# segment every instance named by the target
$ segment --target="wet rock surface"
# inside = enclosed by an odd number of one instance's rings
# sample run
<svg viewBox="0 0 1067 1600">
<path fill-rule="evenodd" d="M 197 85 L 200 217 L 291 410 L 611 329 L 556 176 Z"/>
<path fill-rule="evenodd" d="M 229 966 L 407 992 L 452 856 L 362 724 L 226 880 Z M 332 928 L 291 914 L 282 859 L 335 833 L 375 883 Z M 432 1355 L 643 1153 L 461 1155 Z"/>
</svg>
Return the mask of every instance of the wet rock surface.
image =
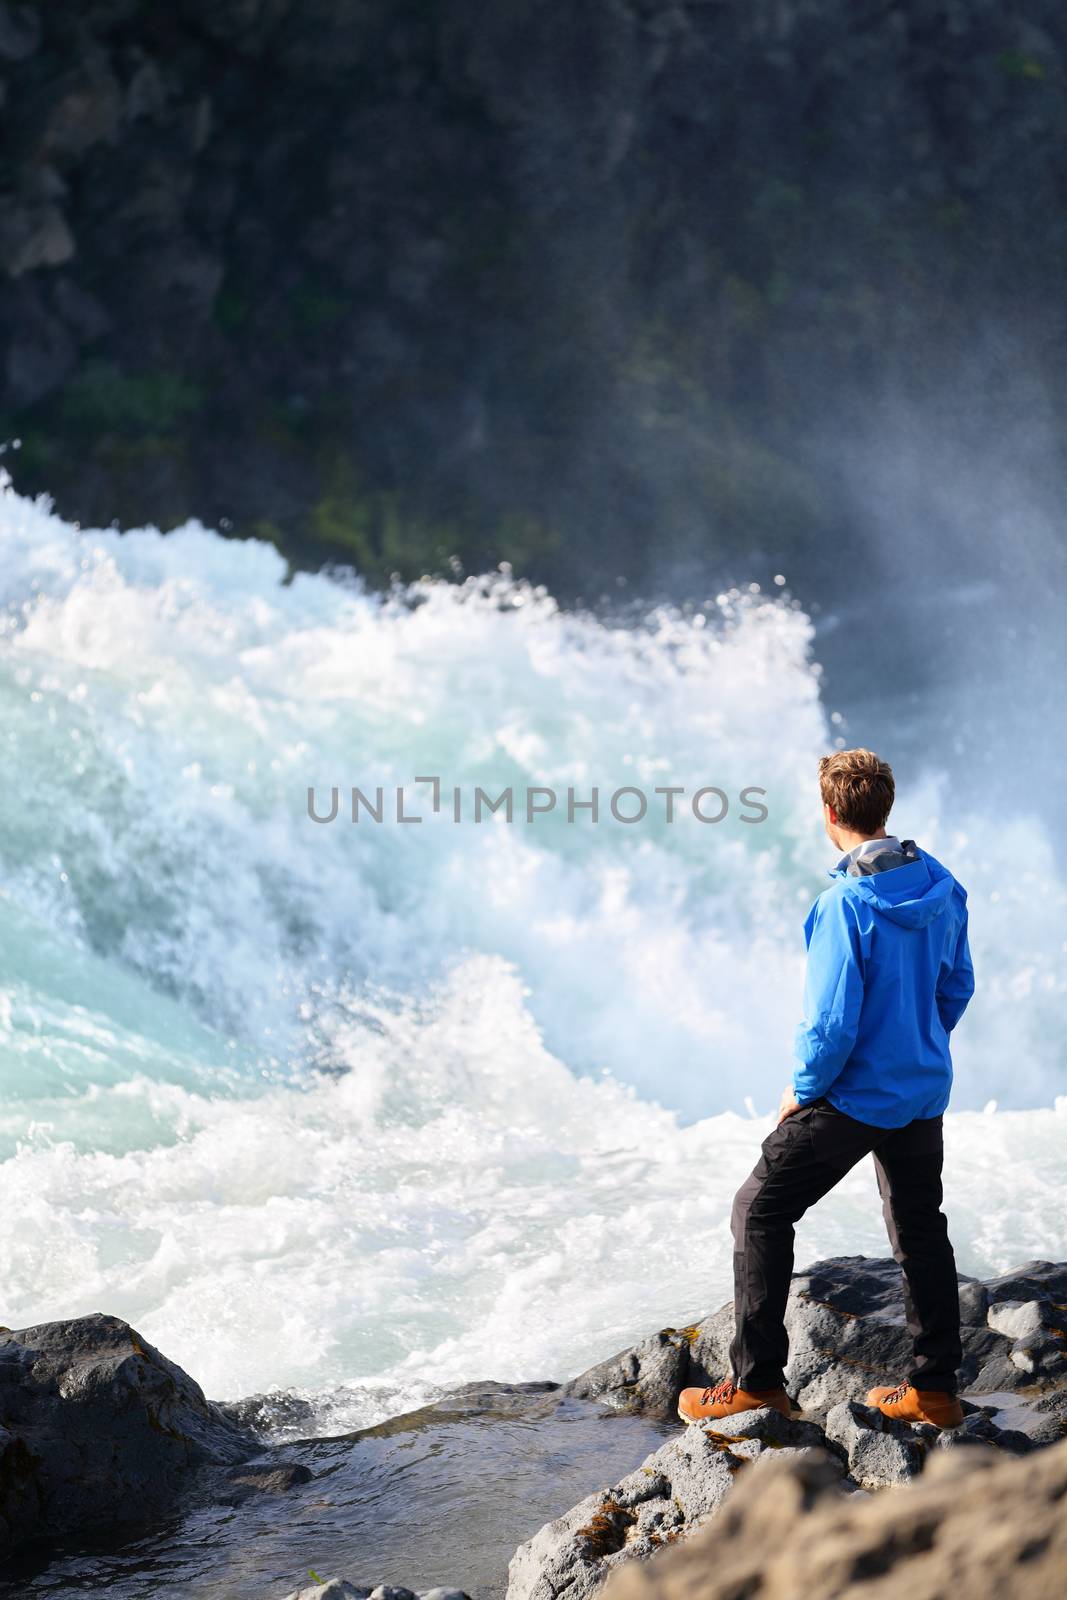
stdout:
<svg viewBox="0 0 1067 1600">
<path fill-rule="evenodd" d="M 256 1494 L 277 1495 L 286 1494 L 295 1487 L 312 1481 L 314 1474 L 308 1467 L 300 1463 L 281 1462 L 271 1458 L 261 1463 L 252 1462 L 230 1471 L 225 1489 L 219 1496 L 219 1503 L 237 1507 Z"/>
</svg>

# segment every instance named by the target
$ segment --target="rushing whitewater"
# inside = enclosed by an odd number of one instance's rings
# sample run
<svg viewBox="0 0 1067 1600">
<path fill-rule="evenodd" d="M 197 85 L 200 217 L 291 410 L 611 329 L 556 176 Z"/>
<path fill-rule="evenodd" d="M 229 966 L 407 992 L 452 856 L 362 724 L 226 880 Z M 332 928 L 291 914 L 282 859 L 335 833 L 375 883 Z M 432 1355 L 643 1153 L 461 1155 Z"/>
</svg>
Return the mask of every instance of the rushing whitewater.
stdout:
<svg viewBox="0 0 1067 1600">
<path fill-rule="evenodd" d="M 460 1379 L 563 1377 L 658 1325 L 700 1314 L 729 1296 L 728 1199 L 753 1160 L 788 1072 L 802 977 L 801 921 L 832 854 L 819 829 L 814 763 L 838 734 L 821 702 L 809 620 L 786 598 L 730 591 L 699 612 L 659 610 L 627 626 L 561 613 L 549 596 L 500 576 L 462 585 L 431 581 L 384 598 L 349 580 L 287 573 L 272 547 L 228 541 L 194 524 L 172 534 L 80 531 L 6 489 L 0 507 L 0 735 L 6 755 L 0 854 L 0 1322 L 15 1326 L 101 1308 L 125 1316 L 221 1398 L 283 1385 L 319 1395 L 323 1428 L 373 1421 Z M 955 814 L 938 764 L 901 774 L 895 825 L 946 859 L 970 889 L 978 996 L 957 1037 L 955 1109 L 947 1124 L 948 1209 L 962 1269 L 989 1274 L 1027 1256 L 1067 1256 L 1067 1098 L 1058 1100 L 1067 1017 L 1063 971 L 1064 882 L 1038 822 Z M 427 806 L 421 774 L 464 789 L 678 787 L 765 790 L 766 821 L 702 824 L 686 808 L 629 825 L 585 814 L 457 822 Z M 801 1225 L 799 1257 L 887 1249 L 867 1163 Z M 306 792 L 405 786 L 423 823 L 310 821 Z"/>
</svg>

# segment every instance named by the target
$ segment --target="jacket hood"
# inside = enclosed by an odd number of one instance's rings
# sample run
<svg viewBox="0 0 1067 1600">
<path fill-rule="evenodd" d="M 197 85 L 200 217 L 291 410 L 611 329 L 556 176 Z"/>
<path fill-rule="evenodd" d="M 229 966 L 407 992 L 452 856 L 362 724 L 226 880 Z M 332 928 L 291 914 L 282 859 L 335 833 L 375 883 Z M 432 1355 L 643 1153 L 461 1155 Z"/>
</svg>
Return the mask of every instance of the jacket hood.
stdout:
<svg viewBox="0 0 1067 1600">
<path fill-rule="evenodd" d="M 904 841 L 899 865 L 867 875 L 855 877 L 835 868 L 830 875 L 847 883 L 847 892 L 865 900 L 891 921 L 908 928 L 922 928 L 944 913 L 957 886 L 954 878 L 939 862 L 919 849 L 910 841 Z"/>
</svg>

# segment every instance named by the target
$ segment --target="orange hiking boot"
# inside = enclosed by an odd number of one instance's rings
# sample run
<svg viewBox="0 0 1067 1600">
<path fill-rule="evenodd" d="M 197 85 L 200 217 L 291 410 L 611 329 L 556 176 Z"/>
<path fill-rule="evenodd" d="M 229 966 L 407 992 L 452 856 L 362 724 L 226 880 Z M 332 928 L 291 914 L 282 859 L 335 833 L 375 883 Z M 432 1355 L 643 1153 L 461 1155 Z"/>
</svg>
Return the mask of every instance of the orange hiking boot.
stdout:
<svg viewBox="0 0 1067 1600">
<path fill-rule="evenodd" d="M 953 1428 L 963 1423 L 964 1415 L 958 1399 L 942 1390 L 918 1390 L 905 1380 L 894 1388 L 884 1387 L 871 1388 L 867 1396 L 867 1404 L 873 1406 L 886 1417 L 911 1423 L 929 1423 L 940 1428 Z"/>
<path fill-rule="evenodd" d="M 731 1379 L 725 1379 L 717 1385 L 705 1388 L 693 1387 L 684 1389 L 679 1396 L 678 1414 L 683 1422 L 690 1423 L 716 1419 L 748 1410 L 771 1406 L 787 1417 L 791 1415 L 791 1401 L 782 1387 L 769 1390 L 747 1390 L 736 1387 Z"/>
</svg>

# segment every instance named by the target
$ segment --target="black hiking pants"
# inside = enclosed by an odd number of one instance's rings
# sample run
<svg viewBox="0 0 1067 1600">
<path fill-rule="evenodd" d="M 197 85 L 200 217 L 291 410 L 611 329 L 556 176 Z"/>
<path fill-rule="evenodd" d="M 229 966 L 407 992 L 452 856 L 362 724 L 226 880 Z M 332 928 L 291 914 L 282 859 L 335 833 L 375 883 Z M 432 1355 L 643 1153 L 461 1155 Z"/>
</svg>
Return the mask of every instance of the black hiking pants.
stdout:
<svg viewBox="0 0 1067 1600">
<path fill-rule="evenodd" d="M 782 1386 L 789 1351 L 784 1318 L 793 1263 L 794 1224 L 862 1158 L 872 1151 L 892 1253 L 902 1269 L 906 1322 L 913 1341 L 913 1366 L 906 1376 L 914 1387 L 956 1393 L 958 1369 L 962 1361 L 958 1283 L 953 1252 L 942 1210 L 942 1118 L 920 1119 L 898 1129 L 883 1129 L 855 1120 L 820 1098 L 782 1121 L 763 1142 L 760 1160 L 735 1197 L 732 1214 L 736 1333 L 730 1351 L 733 1379 L 739 1387 L 761 1390 Z"/>
</svg>

